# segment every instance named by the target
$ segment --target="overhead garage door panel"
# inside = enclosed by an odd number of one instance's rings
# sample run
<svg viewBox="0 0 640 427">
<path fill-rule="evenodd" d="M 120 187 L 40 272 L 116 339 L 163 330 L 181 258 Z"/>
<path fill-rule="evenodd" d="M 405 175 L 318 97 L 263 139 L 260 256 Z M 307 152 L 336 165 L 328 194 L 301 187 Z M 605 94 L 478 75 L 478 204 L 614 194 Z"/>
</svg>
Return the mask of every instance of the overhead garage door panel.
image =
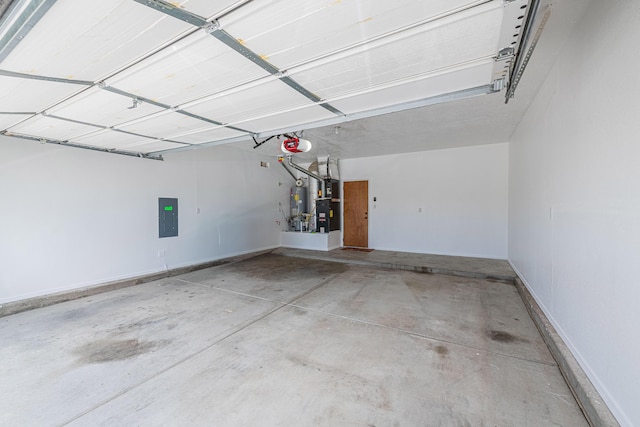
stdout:
<svg viewBox="0 0 640 427">
<path fill-rule="evenodd" d="M 9 42 L 0 47 L 0 132 L 15 136 L 20 132 L 40 140 L 49 139 L 102 149 L 129 150 L 133 153 L 149 153 L 211 143 L 222 143 L 295 131 L 361 117 L 365 113 L 410 108 L 414 101 L 464 90 L 477 94 L 480 87 L 501 89 L 495 80 L 506 79 L 512 55 L 517 49 L 528 4 L 526 0 L 435 0 L 431 1 L 323 0 L 184 0 L 170 3 L 162 0 L 106 0 L 98 2 L 79 0 L 44 0 L 40 3 L 16 0 L 14 12 L 24 11 L 34 4 L 48 5 L 39 16 L 17 15 L 3 21 Z"/>
<path fill-rule="evenodd" d="M 220 22 L 223 28 L 252 50 L 280 68 L 287 69 L 295 65 L 339 51 L 343 49 L 429 20 L 438 18 L 478 3 L 467 0 L 439 0 L 421 1 L 409 0 L 387 1 L 338 1 L 316 0 L 305 1 L 293 0 L 286 0 L 276 2 L 254 1 L 230 15 L 222 18 Z"/>
<path fill-rule="evenodd" d="M 177 43 L 171 48 L 152 56 L 113 78 L 107 80 L 106 84 L 139 96 L 147 97 L 168 105 L 175 106 L 238 86 L 268 75 L 264 70 L 202 31 L 197 33 Z"/>
<path fill-rule="evenodd" d="M 160 47 L 168 41 L 175 38 L 190 28 L 188 24 L 158 13 L 142 5 L 130 0 L 105 0 L 97 1 L 75 0 L 61 0 L 55 2 L 42 18 L 0 65 L 3 69 L 36 75 L 81 80 L 96 81 L 104 78 L 137 59 Z"/>
<path fill-rule="evenodd" d="M 444 25 L 440 22 L 424 26 L 410 34 L 406 34 L 394 41 L 386 42 L 338 57 L 326 63 L 304 67 L 300 70 L 291 70 L 291 76 L 324 99 L 329 99 L 351 93 L 357 93 L 375 86 L 417 76 L 436 71 L 445 71 L 449 68 L 480 60 L 491 60 L 498 45 L 498 34 L 489 30 L 501 22 L 502 10 L 493 8 L 480 14 L 471 15 Z M 487 84 L 490 80 L 490 74 L 483 83 Z M 471 33 L 469 28 L 475 28 Z"/>
</svg>

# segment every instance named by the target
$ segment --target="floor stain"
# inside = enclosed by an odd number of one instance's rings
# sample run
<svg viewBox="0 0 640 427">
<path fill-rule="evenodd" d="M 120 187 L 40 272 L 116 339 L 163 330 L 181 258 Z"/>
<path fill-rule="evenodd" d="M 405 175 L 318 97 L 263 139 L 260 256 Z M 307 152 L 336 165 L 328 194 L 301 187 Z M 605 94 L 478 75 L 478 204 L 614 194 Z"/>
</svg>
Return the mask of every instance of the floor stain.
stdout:
<svg viewBox="0 0 640 427">
<path fill-rule="evenodd" d="M 111 311 L 116 310 L 121 306 L 123 302 L 130 299 L 131 295 L 119 295 L 107 298 L 100 300 L 91 299 L 85 300 L 78 300 L 78 305 L 82 304 L 81 306 L 76 308 L 65 311 L 62 315 L 62 319 L 66 321 L 71 321 L 84 320 L 99 316 L 106 311 Z"/>
<path fill-rule="evenodd" d="M 91 312 L 88 308 L 84 307 L 80 307 L 64 312 L 62 317 L 65 321 L 81 319 L 88 317 L 96 313 Z"/>
<path fill-rule="evenodd" d="M 167 344 L 167 341 L 140 341 L 137 339 L 115 340 L 109 339 L 104 339 L 88 343 L 78 348 L 74 351 L 79 357 L 79 362 L 83 364 L 94 364 L 125 360 L 147 353 L 159 347 Z"/>
<path fill-rule="evenodd" d="M 349 269 L 347 264 L 307 259 L 302 259 L 268 254 L 254 258 L 242 264 L 235 264 L 228 267 L 230 272 L 241 275 L 247 278 L 268 281 L 279 281 L 288 280 L 299 281 L 301 277 L 308 278 L 323 278 L 342 273 Z"/>
<path fill-rule="evenodd" d="M 519 339 L 507 332 L 501 331 L 491 330 L 488 334 L 491 340 L 498 342 L 505 343 L 510 343 L 514 342 L 518 340 Z"/>
<path fill-rule="evenodd" d="M 449 349 L 445 346 L 441 345 L 439 345 L 435 347 L 435 350 L 439 355 L 443 357 L 447 355 L 449 353 Z"/>
<path fill-rule="evenodd" d="M 308 313 L 308 311 L 304 309 L 297 307 L 293 307 L 293 313 L 297 316 L 306 316 Z"/>
<path fill-rule="evenodd" d="M 491 278 L 487 278 L 486 281 L 492 283 L 504 284 L 514 286 L 514 281 L 509 279 Z"/>
</svg>

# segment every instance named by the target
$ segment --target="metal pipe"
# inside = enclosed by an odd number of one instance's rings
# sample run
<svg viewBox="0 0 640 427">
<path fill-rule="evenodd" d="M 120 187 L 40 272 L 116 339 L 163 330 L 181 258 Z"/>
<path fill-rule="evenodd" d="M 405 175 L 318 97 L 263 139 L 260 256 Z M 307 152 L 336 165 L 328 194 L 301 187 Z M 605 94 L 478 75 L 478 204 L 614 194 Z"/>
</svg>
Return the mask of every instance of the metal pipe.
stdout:
<svg viewBox="0 0 640 427">
<path fill-rule="evenodd" d="M 284 163 L 285 162 L 280 162 L 280 163 L 287 172 L 291 175 L 295 182 L 296 181 L 299 179 L 293 174 L 293 172 L 289 169 L 288 169 Z"/>
<path fill-rule="evenodd" d="M 321 182 L 321 183 L 324 182 L 324 178 L 316 174 L 311 172 L 296 164 L 292 162 L 292 155 L 288 155 L 287 157 L 288 163 L 290 166 L 299 171 Z"/>
</svg>

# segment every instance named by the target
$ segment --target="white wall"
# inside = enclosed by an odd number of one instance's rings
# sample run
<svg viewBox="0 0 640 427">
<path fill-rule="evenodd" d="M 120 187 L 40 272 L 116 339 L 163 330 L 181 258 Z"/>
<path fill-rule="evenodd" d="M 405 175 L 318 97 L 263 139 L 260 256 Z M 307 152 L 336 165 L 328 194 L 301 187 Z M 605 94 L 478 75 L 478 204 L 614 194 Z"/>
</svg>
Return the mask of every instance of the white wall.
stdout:
<svg viewBox="0 0 640 427">
<path fill-rule="evenodd" d="M 165 155 L 164 162 L 41 144 L 0 136 L 0 221 L 3 230 L 0 234 L 0 303 L 144 274 L 279 246 L 281 226 L 276 225 L 275 220 L 284 221 L 278 209 L 278 202 L 288 207 L 288 187 L 277 183 L 291 181 L 276 161 L 257 150 L 253 152 L 229 146 L 215 147 Z M 158 239 L 157 197 L 177 197 L 179 201 L 179 237 Z M 271 169 L 260 168 L 260 159 L 271 162 Z"/>
<path fill-rule="evenodd" d="M 340 160 L 340 173 L 343 181 L 369 180 L 369 246 L 374 249 L 450 255 L 483 257 L 505 259 L 507 255 L 507 172 L 508 144 L 487 145 L 385 156 Z"/>
<path fill-rule="evenodd" d="M 510 149 L 509 234 L 509 258 L 621 423 L 627 426 L 640 425 L 640 272 L 640 57 L 640 8 L 636 0 L 618 0 L 607 2 L 593 2 L 514 135 Z"/>
</svg>

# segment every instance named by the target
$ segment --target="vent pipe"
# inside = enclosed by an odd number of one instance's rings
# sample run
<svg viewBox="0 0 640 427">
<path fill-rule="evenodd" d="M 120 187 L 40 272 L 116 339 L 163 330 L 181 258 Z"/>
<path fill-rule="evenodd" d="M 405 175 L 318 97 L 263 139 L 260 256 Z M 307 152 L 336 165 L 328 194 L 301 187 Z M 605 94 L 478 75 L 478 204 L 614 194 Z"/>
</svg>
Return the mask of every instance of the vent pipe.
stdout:
<svg viewBox="0 0 640 427">
<path fill-rule="evenodd" d="M 319 175 L 309 171 L 298 165 L 292 162 L 292 155 L 288 155 L 287 158 L 288 164 L 295 169 L 303 173 L 316 180 L 320 183 L 321 189 L 322 194 L 324 195 L 326 191 L 326 182 L 324 178 Z"/>
<path fill-rule="evenodd" d="M 287 167 L 284 163 L 285 162 L 280 161 L 280 163 L 287 172 L 291 175 L 295 182 L 296 181 L 298 180 L 298 179 L 292 171 L 288 168 Z"/>
<path fill-rule="evenodd" d="M 292 162 L 292 156 L 288 154 L 287 158 L 289 166 L 290 166 L 299 171 L 321 182 L 324 182 L 324 178 L 316 174 L 311 172 L 296 164 Z"/>
</svg>

